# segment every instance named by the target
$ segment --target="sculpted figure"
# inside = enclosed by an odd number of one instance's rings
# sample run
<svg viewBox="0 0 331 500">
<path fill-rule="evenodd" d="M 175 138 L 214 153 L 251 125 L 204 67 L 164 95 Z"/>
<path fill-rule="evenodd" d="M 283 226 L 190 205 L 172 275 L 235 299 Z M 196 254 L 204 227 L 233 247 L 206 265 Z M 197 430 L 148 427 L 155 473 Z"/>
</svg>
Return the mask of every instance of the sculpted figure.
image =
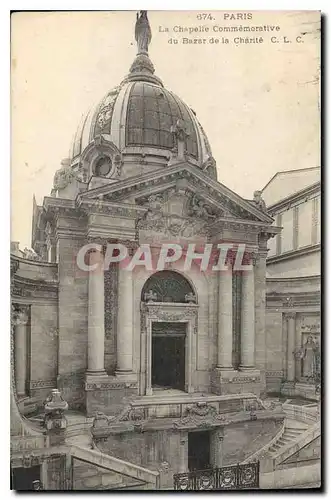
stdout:
<svg viewBox="0 0 331 500">
<path fill-rule="evenodd" d="M 256 205 L 257 205 L 260 210 L 265 211 L 266 211 L 266 205 L 263 199 L 262 200 L 262 195 L 261 191 L 255 191 L 254 194 L 254 201 Z"/>
<path fill-rule="evenodd" d="M 316 371 L 315 368 L 316 368 L 315 357 L 315 348 L 316 348 L 313 337 L 309 336 L 305 345 L 304 346 L 303 370 L 303 374 L 308 378 L 310 378 L 314 376 Z"/>
<path fill-rule="evenodd" d="M 148 54 L 148 47 L 150 43 L 152 36 L 151 30 L 147 16 L 147 11 L 140 11 L 139 14 L 137 12 L 137 17 L 135 29 L 135 39 L 137 43 L 138 50 L 138 54 L 143 53 Z"/>
<path fill-rule="evenodd" d="M 206 205 L 203 200 L 199 199 L 196 195 L 193 195 L 191 202 L 190 216 L 191 215 L 207 219 L 213 218 L 212 219 L 216 217 L 216 215 L 212 212 L 211 208 Z"/>
</svg>

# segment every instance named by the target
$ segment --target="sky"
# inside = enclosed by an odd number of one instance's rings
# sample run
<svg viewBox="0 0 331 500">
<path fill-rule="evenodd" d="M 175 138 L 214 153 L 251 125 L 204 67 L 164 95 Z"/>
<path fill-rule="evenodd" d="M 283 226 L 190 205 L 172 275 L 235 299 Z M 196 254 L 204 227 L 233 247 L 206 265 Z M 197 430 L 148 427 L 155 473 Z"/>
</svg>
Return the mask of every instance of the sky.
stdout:
<svg viewBox="0 0 331 500">
<path fill-rule="evenodd" d="M 245 198 L 252 198 L 254 190 L 262 188 L 277 171 L 320 166 L 319 86 L 316 82 L 319 65 L 319 36 L 316 32 L 320 14 L 312 11 L 265 12 L 256 10 L 251 21 L 224 21 L 224 11 L 213 11 L 214 20 L 197 20 L 197 12 L 177 11 L 150 11 L 148 15 L 152 30 L 152 40 L 149 51 L 156 70 L 164 85 L 184 100 L 196 113 L 208 137 L 217 164 L 218 180 Z M 11 161 L 12 229 L 11 240 L 20 242 L 20 248 L 31 245 L 32 198 L 34 194 L 38 204 L 42 204 L 43 196 L 50 196 L 54 175 L 62 159 L 68 156 L 71 141 L 82 116 L 112 88 L 119 84 L 128 72 L 136 53 L 134 35 L 135 11 L 113 12 L 21 12 L 12 15 L 11 54 L 11 84 L 12 140 Z M 180 39 L 189 35 L 172 32 L 172 27 L 226 26 L 241 25 L 279 25 L 278 43 L 271 43 L 270 39 L 275 33 L 263 33 L 264 43 L 234 44 L 232 34 L 209 31 L 207 38 L 230 37 L 230 43 L 182 44 Z M 206 38 L 206 33 L 195 33 L 196 38 Z M 179 44 L 169 43 L 170 38 L 178 38 Z M 285 35 L 292 43 L 282 43 Z M 297 36 L 301 36 L 301 43 L 295 42 Z"/>
</svg>

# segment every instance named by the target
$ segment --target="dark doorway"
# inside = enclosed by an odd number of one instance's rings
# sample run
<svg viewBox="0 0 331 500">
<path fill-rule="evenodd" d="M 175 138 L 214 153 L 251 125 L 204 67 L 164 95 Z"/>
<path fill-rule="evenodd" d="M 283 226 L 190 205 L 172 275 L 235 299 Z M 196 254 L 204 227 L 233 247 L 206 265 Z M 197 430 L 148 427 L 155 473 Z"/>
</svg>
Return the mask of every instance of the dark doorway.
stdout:
<svg viewBox="0 0 331 500">
<path fill-rule="evenodd" d="M 210 431 L 197 431 L 195 432 L 188 432 L 188 467 L 189 471 L 202 470 L 210 468 Z"/>
<path fill-rule="evenodd" d="M 181 390 L 185 390 L 185 350 L 186 328 L 186 323 L 156 322 L 152 324 L 152 387 L 172 388 Z"/>
<path fill-rule="evenodd" d="M 33 481 L 40 481 L 40 466 L 32 466 L 34 467 L 25 468 L 21 467 L 17 468 L 11 468 L 11 477 L 10 486 L 11 490 L 20 491 L 34 491 L 35 489 L 33 485 Z"/>
</svg>

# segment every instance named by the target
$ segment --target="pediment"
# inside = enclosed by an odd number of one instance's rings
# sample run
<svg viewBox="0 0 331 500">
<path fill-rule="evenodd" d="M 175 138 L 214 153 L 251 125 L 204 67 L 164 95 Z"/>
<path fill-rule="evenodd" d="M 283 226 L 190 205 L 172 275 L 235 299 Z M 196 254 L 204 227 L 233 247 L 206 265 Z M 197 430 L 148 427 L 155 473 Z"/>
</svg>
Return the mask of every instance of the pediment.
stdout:
<svg viewBox="0 0 331 500">
<path fill-rule="evenodd" d="M 251 202 L 245 200 L 221 184 L 207 176 L 200 169 L 190 166 L 177 166 L 171 168 L 159 170 L 145 175 L 130 178 L 115 184 L 102 186 L 79 195 L 78 202 L 86 201 L 95 199 L 102 200 L 108 203 L 126 203 L 146 208 L 151 211 L 174 215 L 186 218 L 196 218 L 211 222 L 220 218 L 228 218 L 259 222 L 266 224 L 270 224 L 274 221 L 267 213 L 263 212 Z"/>
</svg>

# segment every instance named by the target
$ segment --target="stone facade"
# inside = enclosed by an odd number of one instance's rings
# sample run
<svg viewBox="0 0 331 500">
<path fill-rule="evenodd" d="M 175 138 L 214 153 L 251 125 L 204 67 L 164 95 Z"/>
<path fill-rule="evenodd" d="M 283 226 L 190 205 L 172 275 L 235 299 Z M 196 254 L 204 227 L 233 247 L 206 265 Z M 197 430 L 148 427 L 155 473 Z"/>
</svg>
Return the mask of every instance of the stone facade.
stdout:
<svg viewBox="0 0 331 500">
<path fill-rule="evenodd" d="M 292 383 L 301 369 L 297 360 L 285 354 L 293 351 L 303 330 L 311 328 L 319 308 L 312 302 L 310 324 L 301 293 L 294 296 L 299 306 L 289 309 L 285 290 L 271 291 L 266 277 L 268 243 L 282 231 L 267 212 L 261 196 L 255 192 L 254 200 L 245 200 L 217 181 L 216 166 L 207 138 L 194 113 L 182 100 L 163 87 L 148 56 L 147 18 L 141 12 L 136 27 L 138 54 L 127 77 L 103 99 L 77 132 L 71 155 L 55 175 L 53 189 L 40 206 L 34 203 L 32 240 L 34 250 L 20 255 L 16 247 L 11 259 L 12 301 L 13 407 L 28 415 L 44 408 L 47 434 L 34 438 L 32 448 L 41 453 L 43 482 L 51 489 L 64 489 L 68 486 L 86 489 L 120 484 L 124 475 L 158 486 L 159 474 L 162 488 L 172 488 L 173 473 L 186 472 L 189 467 L 190 434 L 201 430 L 209 433 L 208 466 L 218 467 L 243 461 L 276 435 L 284 419 L 283 411 L 265 406 L 261 399 L 268 391 L 282 391 L 283 378 Z M 65 435 L 67 424 L 63 411 L 68 403 L 70 409 L 87 418 L 94 417 L 90 447 L 79 446 Z M 18 467 L 23 463 L 24 423 L 15 412 L 21 432 L 16 435 Z M 180 248 L 182 259 L 170 259 L 166 267 L 159 270 L 160 256 L 169 257 L 168 251 Z M 178 369 L 178 380 L 163 381 L 157 366 L 161 361 L 165 373 Z M 176 337 L 177 344 L 157 344 L 158 339 Z M 74 460 L 80 461 L 75 478 L 69 476 Z M 168 350 L 157 357 L 157 345 L 166 345 Z M 110 247 L 126 254 L 116 260 Z M 52 399 L 45 400 L 52 388 Z"/>
<path fill-rule="evenodd" d="M 313 168 L 277 174 L 262 191 L 270 203 L 267 210 L 274 218 L 276 223 L 283 226 L 282 234 L 276 236 L 269 251 L 267 261 L 267 301 L 266 318 L 267 366 L 267 392 L 282 392 L 287 395 L 299 395 L 313 399 L 320 396 L 316 391 L 316 379 L 313 366 L 314 362 L 313 349 L 317 353 L 317 364 L 320 358 L 321 338 L 321 323 L 320 306 L 321 302 L 320 275 L 321 258 L 320 251 L 320 216 L 321 190 L 319 178 L 320 168 Z M 314 344 L 306 344 L 311 337 Z"/>
</svg>

